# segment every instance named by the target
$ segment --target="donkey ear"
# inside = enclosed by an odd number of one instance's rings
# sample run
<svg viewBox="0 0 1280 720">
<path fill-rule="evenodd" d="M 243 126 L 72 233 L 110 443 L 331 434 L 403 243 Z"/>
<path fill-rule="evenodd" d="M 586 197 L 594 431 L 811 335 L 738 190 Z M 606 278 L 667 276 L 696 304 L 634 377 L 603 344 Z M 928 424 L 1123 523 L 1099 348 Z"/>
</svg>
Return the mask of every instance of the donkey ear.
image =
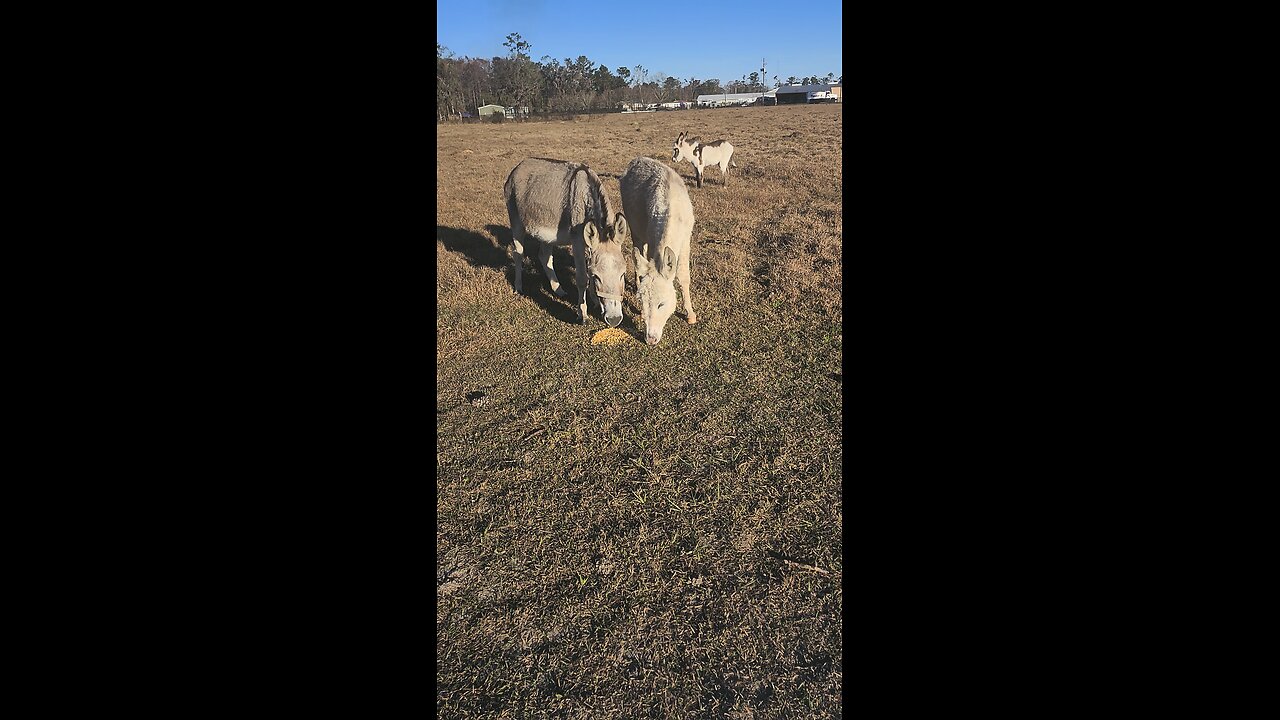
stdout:
<svg viewBox="0 0 1280 720">
<path fill-rule="evenodd" d="M 633 248 L 637 278 L 647 275 L 650 270 L 649 264 L 645 256 L 639 248 Z"/>
<path fill-rule="evenodd" d="M 599 232 L 594 222 L 588 220 L 584 227 L 584 238 L 587 249 L 594 251 L 600 240 Z"/>
<path fill-rule="evenodd" d="M 629 236 L 629 226 L 623 214 L 618 212 L 615 217 L 614 228 L 614 238 L 615 242 L 623 243 Z"/>
<path fill-rule="evenodd" d="M 670 247 L 664 247 L 662 251 L 662 261 L 660 269 L 660 273 L 665 279 L 670 280 L 675 276 L 676 269 L 675 264 L 676 258 L 674 253 Z"/>
</svg>

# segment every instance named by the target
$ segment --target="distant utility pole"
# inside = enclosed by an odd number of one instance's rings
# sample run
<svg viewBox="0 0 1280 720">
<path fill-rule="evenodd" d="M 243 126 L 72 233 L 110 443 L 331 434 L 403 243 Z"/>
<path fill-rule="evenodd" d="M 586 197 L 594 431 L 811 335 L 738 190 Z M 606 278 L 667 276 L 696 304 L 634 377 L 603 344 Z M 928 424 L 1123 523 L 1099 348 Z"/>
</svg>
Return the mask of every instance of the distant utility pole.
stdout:
<svg viewBox="0 0 1280 720">
<path fill-rule="evenodd" d="M 767 81 L 766 64 L 765 59 L 762 58 L 761 77 L 761 82 L 762 86 L 767 86 Z"/>
</svg>

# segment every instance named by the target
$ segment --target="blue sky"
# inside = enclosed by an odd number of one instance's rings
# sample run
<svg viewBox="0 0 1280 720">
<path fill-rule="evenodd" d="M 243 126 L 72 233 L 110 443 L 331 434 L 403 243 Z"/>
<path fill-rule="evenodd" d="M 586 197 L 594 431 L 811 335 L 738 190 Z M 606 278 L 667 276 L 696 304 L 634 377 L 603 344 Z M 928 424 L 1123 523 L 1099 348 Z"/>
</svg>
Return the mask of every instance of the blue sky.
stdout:
<svg viewBox="0 0 1280 720">
<path fill-rule="evenodd" d="M 533 45 L 530 54 L 536 62 L 547 54 L 561 61 L 583 55 L 612 69 L 642 65 L 652 74 L 660 72 L 679 78 L 734 80 L 759 69 L 762 57 L 767 62 L 767 76 L 842 75 L 842 10 L 840 0 L 795 0 L 778 2 L 705 0 L 701 2 L 650 0 L 634 2 L 566 0 L 437 0 L 437 41 L 459 56 L 491 58 L 508 54 L 502 44 L 509 33 L 516 32 Z"/>
</svg>

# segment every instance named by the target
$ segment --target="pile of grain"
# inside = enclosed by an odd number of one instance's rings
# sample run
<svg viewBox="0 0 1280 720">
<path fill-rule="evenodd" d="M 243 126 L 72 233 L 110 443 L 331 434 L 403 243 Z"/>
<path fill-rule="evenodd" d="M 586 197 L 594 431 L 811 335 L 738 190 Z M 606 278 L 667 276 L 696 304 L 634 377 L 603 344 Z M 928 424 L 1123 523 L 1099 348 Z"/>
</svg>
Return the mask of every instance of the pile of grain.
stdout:
<svg viewBox="0 0 1280 720">
<path fill-rule="evenodd" d="M 628 341 L 635 342 L 631 335 L 621 329 L 615 328 L 607 328 L 596 333 L 592 338 L 591 343 L 595 345 L 603 344 L 608 345 L 616 345 L 628 342 Z"/>
</svg>

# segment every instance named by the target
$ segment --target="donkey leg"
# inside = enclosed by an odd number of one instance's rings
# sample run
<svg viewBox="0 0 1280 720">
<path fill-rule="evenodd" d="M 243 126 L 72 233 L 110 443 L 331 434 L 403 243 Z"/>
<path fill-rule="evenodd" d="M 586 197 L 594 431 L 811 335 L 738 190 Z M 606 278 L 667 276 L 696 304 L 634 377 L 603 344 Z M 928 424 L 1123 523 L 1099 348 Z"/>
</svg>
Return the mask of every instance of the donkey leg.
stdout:
<svg viewBox="0 0 1280 720">
<path fill-rule="evenodd" d="M 552 290 L 557 296 L 562 297 L 567 294 L 559 282 L 553 266 L 552 248 L 550 243 L 542 242 L 541 244 L 540 257 L 541 263 L 549 280 Z"/>
<path fill-rule="evenodd" d="M 681 289 L 688 324 L 696 324 L 698 319 L 696 314 L 692 308 L 690 290 L 690 269 L 689 262 L 690 248 L 688 248 L 677 263 L 677 276 Z"/>
<path fill-rule="evenodd" d="M 514 262 L 513 279 L 513 294 L 520 294 L 522 287 L 522 274 L 524 258 L 524 252 L 523 233 L 518 226 L 512 225 L 512 241 L 513 247 L 512 254 Z"/>
<path fill-rule="evenodd" d="M 587 295 L 588 281 L 585 260 L 585 248 L 575 247 L 574 257 L 575 263 L 575 276 L 577 287 L 577 295 L 579 322 L 585 324 L 588 317 Z"/>
</svg>

